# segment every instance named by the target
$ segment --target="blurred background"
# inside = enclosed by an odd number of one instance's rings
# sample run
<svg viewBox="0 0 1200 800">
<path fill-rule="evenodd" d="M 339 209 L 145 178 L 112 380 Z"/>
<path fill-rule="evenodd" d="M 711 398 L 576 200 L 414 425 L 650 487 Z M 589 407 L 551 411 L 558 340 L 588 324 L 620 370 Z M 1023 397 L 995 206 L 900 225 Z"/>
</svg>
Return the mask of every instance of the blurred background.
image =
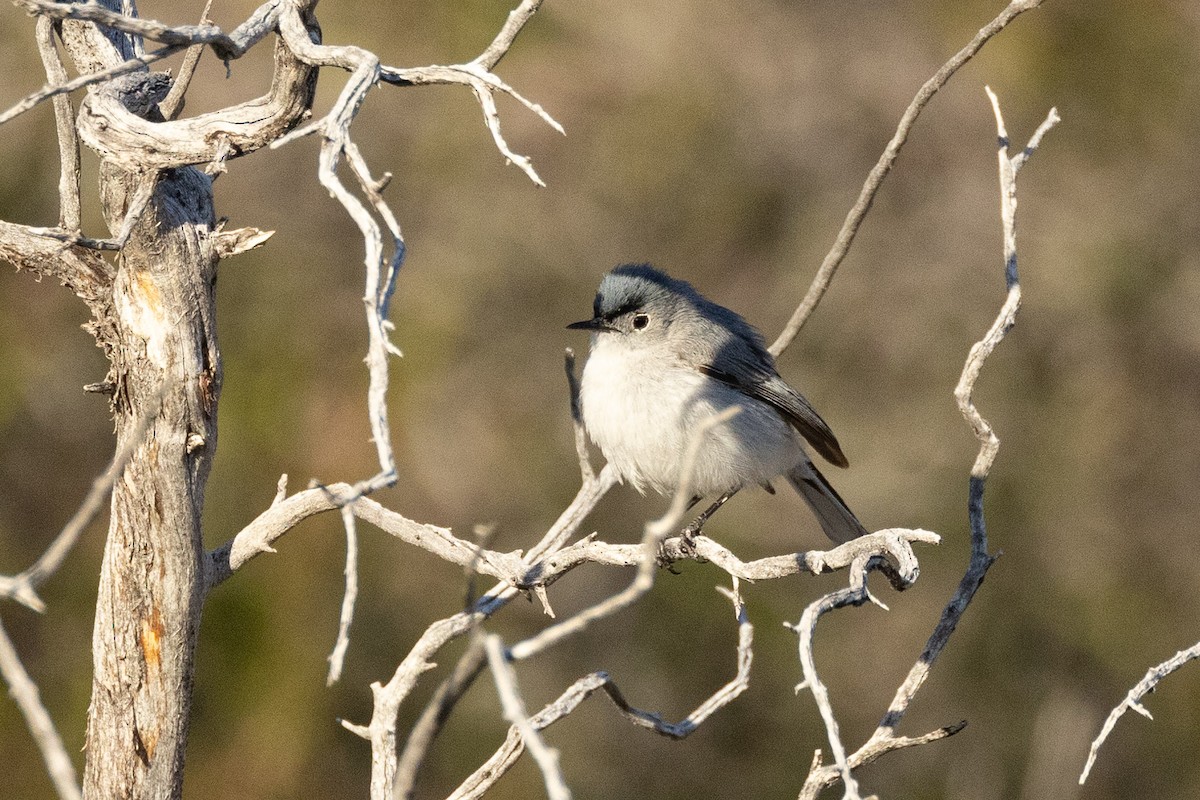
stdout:
<svg viewBox="0 0 1200 800">
<path fill-rule="evenodd" d="M 1004 300 L 994 125 L 983 84 L 998 91 L 1014 142 L 1023 143 L 1053 105 L 1064 118 L 1020 177 L 1020 262 L 1025 301 L 1018 325 L 987 364 L 974 396 L 1002 440 L 985 505 L 993 548 L 1003 552 L 900 730 L 912 736 L 965 719 L 969 727 L 948 741 L 887 756 L 861 773 L 864 789 L 888 797 L 962 799 L 1188 797 L 1200 781 L 1200 667 L 1185 668 L 1148 701 L 1155 722 L 1129 714 L 1113 733 L 1086 788 L 1075 781 L 1102 719 L 1149 667 L 1200 638 L 1194 531 L 1200 512 L 1200 233 L 1200 6 L 1185 0 L 1049 0 L 990 43 L 926 109 L 821 307 L 779 364 L 836 430 L 853 467 L 826 472 L 868 527 L 918 526 L 942 533 L 942 546 L 922 549 L 922 579 L 905 595 L 875 587 L 892 610 L 846 609 L 821 622 L 816 655 L 851 749 L 871 733 L 927 638 L 967 563 L 966 486 L 977 445 L 951 398 L 965 355 Z M 407 516 L 469 534 L 476 523 L 495 523 L 498 549 L 528 548 L 579 487 L 562 366 L 563 348 L 586 349 L 585 337 L 562 326 L 587 316 L 599 276 L 620 261 L 652 261 L 743 314 L 773 340 L 800 299 L 867 174 L 918 86 L 1004 6 L 1001 0 L 570 3 L 548 0 L 497 71 L 564 124 L 565 139 L 508 98 L 499 100 L 505 136 L 549 184 L 540 190 L 498 155 L 466 88 L 377 88 L 366 101 L 354 134 L 375 173 L 395 174 L 387 193 L 410 247 L 392 311 L 404 358 L 393 361 L 390 405 L 401 480 L 378 499 Z M 462 607 L 464 574 L 371 528 L 361 528 L 361 593 L 343 682 L 326 690 L 323 677 L 337 628 L 345 544 L 337 517 L 310 519 L 214 593 L 204 615 L 185 791 L 186 798 L 366 797 L 370 749 L 335 720 L 369 721 L 372 681 L 386 681 L 424 627 Z M 234 161 L 215 187 L 219 215 L 277 233 L 264 248 L 222 263 L 217 294 L 225 375 L 219 450 L 204 510 L 208 546 L 222 543 L 269 504 L 278 478 L 355 481 L 375 471 L 365 406 L 362 242 L 350 220 L 316 183 L 316 140 Z M 840 574 L 743 587 L 757 634 L 751 689 L 682 743 L 630 727 L 598 696 L 546 733 L 578 798 L 794 797 L 817 747 L 828 750 L 811 695 L 800 693 L 793 623 L 807 603 L 845 581 Z M 107 372 L 74 295 L 0 267 L 0 573 L 18 572 L 46 547 L 112 453 L 111 419 L 103 399 L 80 390 Z M 607 669 L 632 703 L 677 721 L 734 674 L 736 633 L 719 570 L 690 563 L 662 577 L 646 601 L 516 670 L 533 710 L 590 670 Z M 80 753 L 90 686 L 92 610 L 106 520 L 99 519 L 43 595 L 44 617 L 8 603 L 1 613 L 72 753 Z M 401 67 L 469 61 L 494 37 L 511 3 L 329 0 L 319 6 L 326 42 L 360 44 Z M 48 103 L 0 129 L 0 219 L 47 226 L 57 220 L 57 158 Z M 746 560 L 828 544 L 798 497 L 745 492 L 705 528 Z M 420 798 L 442 798 L 496 749 L 506 731 L 491 682 L 482 678 L 461 705 L 423 771 Z M 210 110 L 261 94 L 269 84 L 269 47 L 229 66 L 206 53 L 185 113 Z M 0 107 L 43 85 L 30 17 L 0 7 Z M 17 709 L 0 701 L 0 741 L 7 797 L 51 798 L 46 772 Z M 586 525 L 608 540 L 633 542 L 666 501 L 615 488 Z M 581 568 L 550 591 L 560 617 L 624 586 L 631 572 Z M 487 626 L 512 641 L 547 624 L 537 605 L 516 601 Z M 494 790 L 494 798 L 542 797 L 540 778 L 526 757 Z M 404 731 L 460 649 L 450 648 L 401 712 Z M 202 5 L 143 1 L 142 14 L 178 24 L 196 21 Z M 93 158 L 85 153 L 87 233 L 101 235 Z M 216 0 L 212 18 L 231 29 L 254 7 L 243 0 Z M 322 72 L 317 111 L 328 109 L 346 76 Z"/>
</svg>

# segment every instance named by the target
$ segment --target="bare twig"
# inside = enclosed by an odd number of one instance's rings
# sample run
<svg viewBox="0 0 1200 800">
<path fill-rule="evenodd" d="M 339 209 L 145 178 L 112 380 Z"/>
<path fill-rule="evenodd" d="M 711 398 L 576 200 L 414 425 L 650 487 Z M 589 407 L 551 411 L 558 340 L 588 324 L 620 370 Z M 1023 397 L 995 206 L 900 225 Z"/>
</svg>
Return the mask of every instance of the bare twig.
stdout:
<svg viewBox="0 0 1200 800">
<path fill-rule="evenodd" d="M 879 188 L 889 172 L 922 110 L 945 83 L 989 41 L 1019 15 L 1039 6 L 1043 0 L 1013 0 L 996 17 L 979 31 L 972 40 L 952 57 L 929 79 L 922 85 L 902 116 L 896 131 L 868 176 L 854 205 L 848 213 L 831 249 L 825 257 L 808 291 L 782 332 L 769 349 L 776 357 L 789 346 L 822 298 L 839 266 L 846 256 Z"/>
<path fill-rule="evenodd" d="M 484 646 L 503 709 L 504 716 L 517 730 L 524 745 L 528 750 L 540 769 L 550 800 L 569 800 L 573 796 L 566 784 L 559 764 L 558 751 L 547 746 L 528 717 L 517 685 L 514 671 L 506 658 L 503 643 L 497 634 L 486 635 Z"/>
<path fill-rule="evenodd" d="M 387 684 L 373 683 L 374 709 L 370 726 L 362 726 L 343 721 L 343 727 L 371 741 L 372 753 L 371 797 L 375 800 L 386 800 L 395 780 L 397 765 L 395 731 L 400 706 L 413 690 L 419 677 L 434 665 L 432 659 L 449 642 L 472 630 L 519 594 L 520 589 L 505 580 L 484 593 L 470 608 L 431 624 L 402 661 Z M 593 481 L 585 482 L 573 500 L 541 539 L 521 560 L 525 571 L 559 547 L 574 534 L 599 500 L 616 482 L 615 473 L 607 465 Z M 475 564 L 481 571 L 487 559 L 479 559 Z M 356 508 L 371 503 L 368 498 L 355 504 Z"/>
<path fill-rule="evenodd" d="M 186 92 L 195 73 L 205 46 L 201 43 L 196 43 L 187 48 L 179 74 L 174 82 L 168 95 L 159 105 L 161 111 L 165 119 L 170 120 L 175 119 L 184 108 Z M 201 26 L 211 23 L 209 16 L 213 0 L 207 0 L 201 15 Z"/>
<path fill-rule="evenodd" d="M 415 794 L 417 774 L 433 741 L 440 732 L 454 707 L 481 672 L 488 660 L 480 637 L 472 637 L 467 649 L 457 662 L 452 672 L 437 689 L 409 733 L 403 749 L 399 756 L 396 778 L 393 789 L 393 797 L 397 800 L 410 800 Z"/>
<path fill-rule="evenodd" d="M 1149 669 L 1143 679 L 1130 689 L 1125 698 L 1110 713 L 1106 719 L 1099 734 L 1091 744 L 1086 762 L 1079 778 L 1080 786 L 1085 783 L 1096 760 L 1099 748 L 1104 744 L 1119 719 L 1129 710 L 1133 710 L 1152 721 L 1152 715 L 1141 702 L 1144 697 L 1155 689 L 1159 682 L 1189 662 L 1200 657 L 1200 642 L 1187 649 L 1177 652 L 1173 657 Z"/>
<path fill-rule="evenodd" d="M 73 19 L 93 22 L 103 27 L 150 39 L 178 50 L 196 44 L 211 46 L 218 57 L 225 60 L 238 58 L 271 30 L 271 22 L 283 0 L 270 0 L 259 7 L 246 22 L 229 34 L 224 33 L 218 26 L 210 24 L 171 26 L 163 23 L 113 11 L 93 3 L 61 3 L 48 0 L 13 0 L 31 14 L 59 20 Z"/>
<path fill-rule="evenodd" d="M 473 62 L 489 70 L 493 69 L 510 49 L 516 37 L 540 7 L 544 0 L 522 0 L 519 6 L 509 13 L 505 23 L 492 42 Z"/>
<path fill-rule="evenodd" d="M 470 86 L 479 103 L 487 126 L 498 149 L 508 162 L 515 164 L 538 186 L 546 186 L 534 169 L 530 159 L 514 152 L 503 137 L 494 95 L 497 91 L 512 97 L 559 133 L 566 133 L 561 125 L 539 105 L 527 99 L 493 73 L 494 68 L 511 47 L 517 35 L 540 7 L 542 0 L 522 0 L 519 6 L 510 13 L 505 24 L 490 45 L 475 59 L 464 64 L 410 68 L 382 67 L 380 79 L 386 82 L 402 85 L 423 85 L 439 83 L 454 83 Z"/>
<path fill-rule="evenodd" d="M 60 163 L 59 195 L 60 201 L 59 227 L 69 230 L 80 230 L 81 221 L 80 178 L 80 149 L 71 102 L 64 93 L 53 98 Z M 50 86 L 68 82 L 68 76 L 54 42 L 54 24 L 51 19 L 44 17 L 38 19 L 36 26 L 36 35 L 39 51 Z"/>
<path fill-rule="evenodd" d="M 161 389 L 147 411 L 134 425 L 124 447 L 117 451 L 107 469 L 95 479 L 79 508 L 41 556 L 27 569 L 15 576 L 0 576 L 0 597 L 8 597 L 36 611 L 45 611 L 45 604 L 37 595 L 36 590 L 57 571 L 83 532 L 101 509 L 114 484 L 135 452 L 145 441 L 147 433 L 157 415 L 162 396 Z"/>
<path fill-rule="evenodd" d="M 0 674 L 8 686 L 10 694 L 20 710 L 43 757 L 50 777 L 61 800 L 80 800 L 82 796 L 74 766 L 50 715 L 41 701 L 37 686 L 25 669 L 11 640 L 0 621 Z"/>
<path fill-rule="evenodd" d="M 846 758 L 845 765 L 822 766 L 818 756 L 799 796 L 804 800 L 815 798 L 818 792 L 844 776 L 846 767 L 855 769 L 893 750 L 937 740 L 953 734 L 965 727 L 965 722 L 941 728 L 921 737 L 898 737 L 895 733 L 907 710 L 957 626 L 996 557 L 989 553 L 983 507 L 984 486 L 999 447 L 999 441 L 991 427 L 974 406 L 972 392 L 985 360 L 1013 326 L 1020 301 L 1015 230 L 1016 192 L 1015 179 L 1020 168 L 1034 151 L 1044 134 L 1060 120 L 1053 108 L 1025 149 L 1015 157 L 1008 157 L 1009 140 L 995 95 L 987 89 L 997 121 L 999 144 L 999 168 L 1004 236 L 1004 265 L 1008 295 L 996 319 L 982 340 L 971 348 L 955 391 L 956 402 L 980 442 L 979 452 L 971 471 L 968 502 L 972 547 L 968 568 L 943 612 L 920 657 L 909 672 L 876 730 L 864 745 Z"/>
<path fill-rule="evenodd" d="M 340 679 L 349 642 L 349 630 L 352 623 L 358 591 L 357 555 L 358 551 L 356 526 L 352 503 L 340 507 L 341 515 L 346 535 L 347 552 L 344 572 L 345 588 L 335 646 L 329 657 L 329 669 L 327 677 L 327 686 L 331 686 Z"/>
<path fill-rule="evenodd" d="M 329 65 L 351 70 L 351 76 L 328 115 L 273 142 L 271 147 L 278 147 L 299 136 L 319 130 L 323 135 L 318 172 L 320 182 L 345 209 L 360 229 L 365 245 L 366 290 L 363 298 L 368 320 L 368 354 L 366 359 L 369 372 L 368 400 L 370 424 L 380 466 L 378 474 L 355 487 L 358 494 L 366 494 L 396 482 L 395 461 L 388 422 L 387 391 L 389 377 L 388 354 L 400 352 L 389 342 L 390 325 L 385 316 L 392 279 L 404 254 L 403 243 L 393 215 L 388 209 L 383 216 L 392 234 L 393 257 L 385 262 L 383 237 L 379 223 L 364 204 L 345 187 L 336 174 L 343 154 L 351 151 L 350 127 L 367 93 L 379 80 L 380 61 L 374 54 L 357 47 L 333 47 L 313 43 L 296 7 L 287 6 L 281 13 L 279 31 L 289 48 L 304 62 L 316 66 Z M 373 188 L 360 157 L 352 159 L 364 187 Z M 368 193 L 376 208 L 387 208 L 376 190 Z"/>
<path fill-rule="evenodd" d="M 26 112 L 48 99 L 109 80 L 116 77 L 143 70 L 151 64 L 171 56 L 178 52 L 183 46 L 167 46 L 151 52 L 143 56 L 131 59 L 104 70 L 79 76 L 64 83 L 44 87 L 30 94 L 0 114 L 0 126 Z"/>
<path fill-rule="evenodd" d="M 531 728 L 540 731 L 573 712 L 583 700 L 601 688 L 624 717 L 635 725 L 674 739 L 686 738 L 717 710 L 729 704 L 748 688 L 753 654 L 753 628 L 749 621 L 735 578 L 732 591 L 719 586 L 720 591 L 732 601 L 738 626 L 737 669 L 735 676 L 679 723 L 666 722 L 659 714 L 640 709 L 629 704 L 611 678 L 604 672 L 594 672 L 578 680 L 555 701 L 528 720 Z M 470 800 L 481 797 L 512 766 L 523 751 L 525 740 L 515 724 L 510 730 L 505 741 L 493 756 L 478 769 L 450 796 L 450 800 Z"/>
<path fill-rule="evenodd" d="M 867 560 L 859 559 L 851 569 L 851 586 L 828 594 L 808 606 L 797 624 L 793 628 L 798 635 L 800 659 L 804 680 L 797 688 L 797 692 L 805 688 L 811 691 L 825 726 L 835 765 L 845 787 L 845 800 L 860 800 L 857 783 L 852 774 L 826 688 L 816 670 L 813 643 L 816 626 L 821 616 L 835 609 L 851 605 L 859 605 L 867 601 L 866 581 Z"/>
</svg>

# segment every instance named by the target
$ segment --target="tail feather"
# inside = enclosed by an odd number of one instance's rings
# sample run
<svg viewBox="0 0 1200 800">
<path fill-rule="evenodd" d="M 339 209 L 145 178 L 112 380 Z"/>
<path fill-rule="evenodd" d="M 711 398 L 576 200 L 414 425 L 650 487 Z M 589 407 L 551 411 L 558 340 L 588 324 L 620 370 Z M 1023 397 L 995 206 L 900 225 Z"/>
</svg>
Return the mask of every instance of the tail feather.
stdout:
<svg viewBox="0 0 1200 800">
<path fill-rule="evenodd" d="M 811 462 L 806 459 L 786 475 L 789 481 L 813 511 L 826 535 L 835 542 L 840 544 L 851 540 L 868 532 L 830 484 Z"/>
</svg>

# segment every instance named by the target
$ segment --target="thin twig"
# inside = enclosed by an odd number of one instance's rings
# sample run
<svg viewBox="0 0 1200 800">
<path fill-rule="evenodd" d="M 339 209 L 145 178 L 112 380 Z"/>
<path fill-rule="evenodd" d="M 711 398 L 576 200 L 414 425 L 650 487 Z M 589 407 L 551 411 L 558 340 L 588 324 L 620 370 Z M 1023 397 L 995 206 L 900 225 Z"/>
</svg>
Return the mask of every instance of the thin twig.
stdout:
<svg viewBox="0 0 1200 800">
<path fill-rule="evenodd" d="M 790 345 L 827 290 L 839 266 L 846 256 L 879 188 L 894 164 L 920 113 L 942 86 L 990 40 L 1019 15 L 1039 6 L 1044 0 L 1013 0 L 1001 13 L 979 31 L 972 40 L 952 57 L 930 78 L 920 88 L 902 116 L 896 131 L 868 176 L 855 203 L 848 213 L 831 249 L 825 257 L 804 298 L 779 336 L 769 349 L 776 357 Z"/>
<path fill-rule="evenodd" d="M 130 59 L 107 69 L 82 75 L 61 84 L 46 86 L 28 95 L 0 114 L 0 126 L 35 107 L 42 102 L 53 97 L 107 81 L 113 78 L 143 70 L 151 64 L 171 56 L 183 49 L 182 45 L 164 47 L 137 58 Z"/>
<path fill-rule="evenodd" d="M 494 68 L 511 47 L 516 37 L 538 9 L 543 0 L 524 0 L 509 15 L 505 24 L 489 46 L 475 60 L 462 64 L 408 68 L 382 67 L 380 77 L 383 81 L 399 85 L 425 85 L 439 83 L 454 83 L 470 86 L 480 106 L 487 127 L 497 148 L 507 161 L 518 166 L 536 185 L 544 187 L 545 183 L 534 169 L 530 159 L 513 151 L 507 143 L 502 133 L 494 92 L 500 92 L 510 96 L 535 114 L 558 133 L 565 134 L 563 127 L 539 105 L 530 101 L 493 73 Z"/>
<path fill-rule="evenodd" d="M 1157 687 L 1158 683 L 1190 661 L 1200 658 L 1200 642 L 1187 649 L 1177 652 L 1173 657 L 1149 669 L 1141 681 L 1129 690 L 1125 698 L 1110 713 L 1104 723 L 1100 732 L 1091 744 L 1086 762 L 1078 781 L 1081 786 L 1085 783 L 1096 760 L 1099 749 L 1107 739 L 1119 719 L 1129 710 L 1133 710 L 1147 718 L 1153 720 L 1151 713 L 1140 701 Z"/>
<path fill-rule="evenodd" d="M 983 581 L 996 556 L 989 554 L 983 506 L 985 484 L 999 447 L 999 441 L 990 425 L 974 406 L 972 393 L 985 360 L 1013 326 L 1020 301 L 1015 229 L 1016 195 L 1016 175 L 1048 130 L 1060 120 L 1053 108 L 1025 149 L 1014 158 L 1008 156 L 1009 140 L 995 95 L 988 89 L 997 123 L 1004 246 L 1003 259 L 1008 295 L 997 317 L 983 338 L 971 348 L 955 391 L 956 402 L 980 443 L 980 449 L 970 474 L 968 504 L 971 539 L 971 556 L 966 572 L 944 610 L 922 653 L 898 689 L 887 712 L 868 741 L 845 761 L 851 769 L 869 763 L 887 752 L 952 735 L 965 726 L 965 722 L 939 729 L 916 739 L 896 736 L 896 730 Z M 808 800 L 843 776 L 842 765 L 822 766 L 817 758 L 800 795 L 803 800 Z"/>
<path fill-rule="evenodd" d="M 339 626 L 335 646 L 329 657 L 329 669 L 327 677 L 327 686 L 331 686 L 340 679 L 344 664 L 345 655 L 349 645 L 349 630 L 353 620 L 358 590 L 358 580 L 357 557 L 358 550 L 355 517 L 353 510 L 353 503 L 341 506 L 341 515 L 346 535 L 347 552 L 344 571 L 345 588 L 339 621 Z"/>
<path fill-rule="evenodd" d="M 749 621 L 735 578 L 732 591 L 718 586 L 718 590 L 732 601 L 738 626 L 737 669 L 735 676 L 681 721 L 676 723 L 667 722 L 658 714 L 632 706 L 607 674 L 601 671 L 592 673 L 578 680 L 555 701 L 529 719 L 530 726 L 537 732 L 572 713 L 582 701 L 598 690 L 603 690 L 622 715 L 633 724 L 673 739 L 683 739 L 690 735 L 714 712 L 730 703 L 748 688 L 753 654 L 753 627 Z M 498 751 L 460 785 L 448 800 L 474 800 L 480 797 L 511 768 L 523 751 L 525 741 L 515 724 Z"/>
<path fill-rule="evenodd" d="M 79 231 L 81 224 L 80 174 L 80 150 L 73 109 L 69 98 L 64 93 L 53 96 L 53 103 L 60 160 L 59 196 L 60 200 L 59 226 L 64 229 Z M 54 41 L 54 21 L 42 16 L 36 23 L 36 38 L 49 85 L 64 84 L 69 78 Z"/>
<path fill-rule="evenodd" d="M 165 119 L 170 120 L 176 119 L 184 108 L 186 92 L 195 73 L 205 46 L 201 43 L 196 43 L 187 48 L 178 76 L 174 82 L 168 95 L 159 104 L 159 108 Z M 209 16 L 213 0 L 207 0 L 201 15 L 201 26 L 211 22 Z"/>
<path fill-rule="evenodd" d="M 473 62 L 491 71 L 510 49 L 516 37 L 540 7 L 544 0 L 522 0 L 519 6 L 509 13 L 505 23 L 492 42 Z"/>
<path fill-rule="evenodd" d="M 107 28 L 142 37 L 179 49 L 194 44 L 211 45 L 221 58 L 235 57 L 245 51 L 242 44 L 213 24 L 170 26 L 160 22 L 132 16 L 113 11 L 93 3 L 60 3 L 49 0 L 14 0 L 15 4 L 23 8 L 31 14 L 62 20 L 72 19 L 92 22 Z"/>
<path fill-rule="evenodd" d="M 393 794 L 395 800 L 410 800 L 415 794 L 417 774 L 434 740 L 440 732 L 456 704 L 475 681 L 488 661 L 481 638 L 472 636 L 467 649 L 460 658 L 451 673 L 436 690 L 417 721 L 410 730 L 403 749 L 399 756 Z"/>
<path fill-rule="evenodd" d="M 851 581 L 857 581 L 860 585 L 847 587 L 828 594 L 807 606 L 800 620 L 793 628 L 798 635 L 798 650 L 804 681 L 797 688 L 797 692 L 805 688 L 811 692 L 825 726 L 835 765 L 845 787 L 845 800 L 861 800 L 856 781 L 853 776 L 827 690 L 816 669 L 813 643 L 816 627 L 820 617 L 829 612 L 849 605 L 859 605 L 867 601 L 865 572 L 869 561 L 859 559 L 851 569 Z"/>
<path fill-rule="evenodd" d="M 25 669 L 15 648 L 4 627 L 0 621 L 0 674 L 8 686 L 10 695 L 22 713 L 46 764 L 48 773 L 61 800 L 81 800 L 82 796 L 78 783 L 75 768 L 50 715 L 41 700 L 38 688 Z"/>
<path fill-rule="evenodd" d="M 490 668 L 493 675 L 505 717 L 519 732 L 521 739 L 540 769 L 550 800 L 569 800 L 573 796 L 566 784 L 559 762 L 558 751 L 547 746 L 529 719 L 517 685 L 513 668 L 506 658 L 504 645 L 498 634 L 485 635 L 484 645 Z"/>
<path fill-rule="evenodd" d="M 368 401 L 370 425 L 380 467 L 378 474 L 355 487 L 360 495 L 394 484 L 396 478 L 395 461 L 388 422 L 387 393 L 389 378 L 388 356 L 398 352 L 389 340 L 390 323 L 385 318 L 390 285 L 404 251 L 395 220 L 389 209 L 381 215 L 393 234 L 393 260 L 385 260 L 381 227 L 365 205 L 346 188 L 336 174 L 343 153 L 352 152 L 350 127 L 367 93 L 379 80 L 379 59 L 371 53 L 357 47 L 331 47 L 313 43 L 297 9 L 289 6 L 283 9 L 280 18 L 280 34 L 294 54 L 304 62 L 315 65 L 330 65 L 352 69 L 352 75 L 327 116 L 272 143 L 276 148 L 309 129 L 322 131 L 323 137 L 319 158 L 318 176 L 321 183 L 344 208 L 359 228 L 365 244 L 364 260 L 366 279 L 364 299 L 368 323 L 368 353 L 366 359 L 369 372 Z M 363 185 L 370 188 L 372 183 L 360 158 L 351 160 Z M 376 209 L 387 208 L 376 191 L 368 193 Z"/>
<path fill-rule="evenodd" d="M 43 612 L 46 604 L 37 596 L 36 590 L 57 571 L 78 540 L 80 536 L 103 506 L 114 484 L 135 452 L 145 441 L 150 427 L 159 411 L 163 393 L 161 388 L 148 405 L 147 412 L 138 419 L 123 447 L 118 450 L 106 470 L 96 478 L 78 509 L 50 545 L 32 565 L 16 576 L 0 576 L 0 597 L 8 597 L 36 611 Z"/>
</svg>

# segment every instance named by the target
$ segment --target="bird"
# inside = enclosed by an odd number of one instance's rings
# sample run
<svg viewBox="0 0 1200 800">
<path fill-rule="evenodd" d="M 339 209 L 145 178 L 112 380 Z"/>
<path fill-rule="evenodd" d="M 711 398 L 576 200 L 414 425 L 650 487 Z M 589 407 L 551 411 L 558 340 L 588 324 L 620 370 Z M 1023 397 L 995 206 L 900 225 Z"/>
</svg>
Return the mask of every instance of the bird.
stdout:
<svg viewBox="0 0 1200 800">
<path fill-rule="evenodd" d="M 808 504 L 829 539 L 841 544 L 868 532 L 811 460 L 804 447 L 805 442 L 831 464 L 844 468 L 849 464 L 833 432 L 810 403 L 781 377 L 760 333 L 737 313 L 704 297 L 688 282 L 673 278 L 647 263 L 618 265 L 602 278 L 594 300 L 592 318 L 567 325 L 569 329 L 590 331 L 590 346 L 580 385 L 583 427 L 622 481 L 644 494 L 648 488 L 667 496 L 679 490 L 686 451 L 698 425 L 734 405 L 741 411 L 705 434 L 690 467 L 690 487 L 693 505 L 706 495 L 720 497 L 688 530 L 694 532 L 717 507 L 743 487 L 759 485 L 773 494 L 772 480 L 783 475 Z"/>
</svg>

